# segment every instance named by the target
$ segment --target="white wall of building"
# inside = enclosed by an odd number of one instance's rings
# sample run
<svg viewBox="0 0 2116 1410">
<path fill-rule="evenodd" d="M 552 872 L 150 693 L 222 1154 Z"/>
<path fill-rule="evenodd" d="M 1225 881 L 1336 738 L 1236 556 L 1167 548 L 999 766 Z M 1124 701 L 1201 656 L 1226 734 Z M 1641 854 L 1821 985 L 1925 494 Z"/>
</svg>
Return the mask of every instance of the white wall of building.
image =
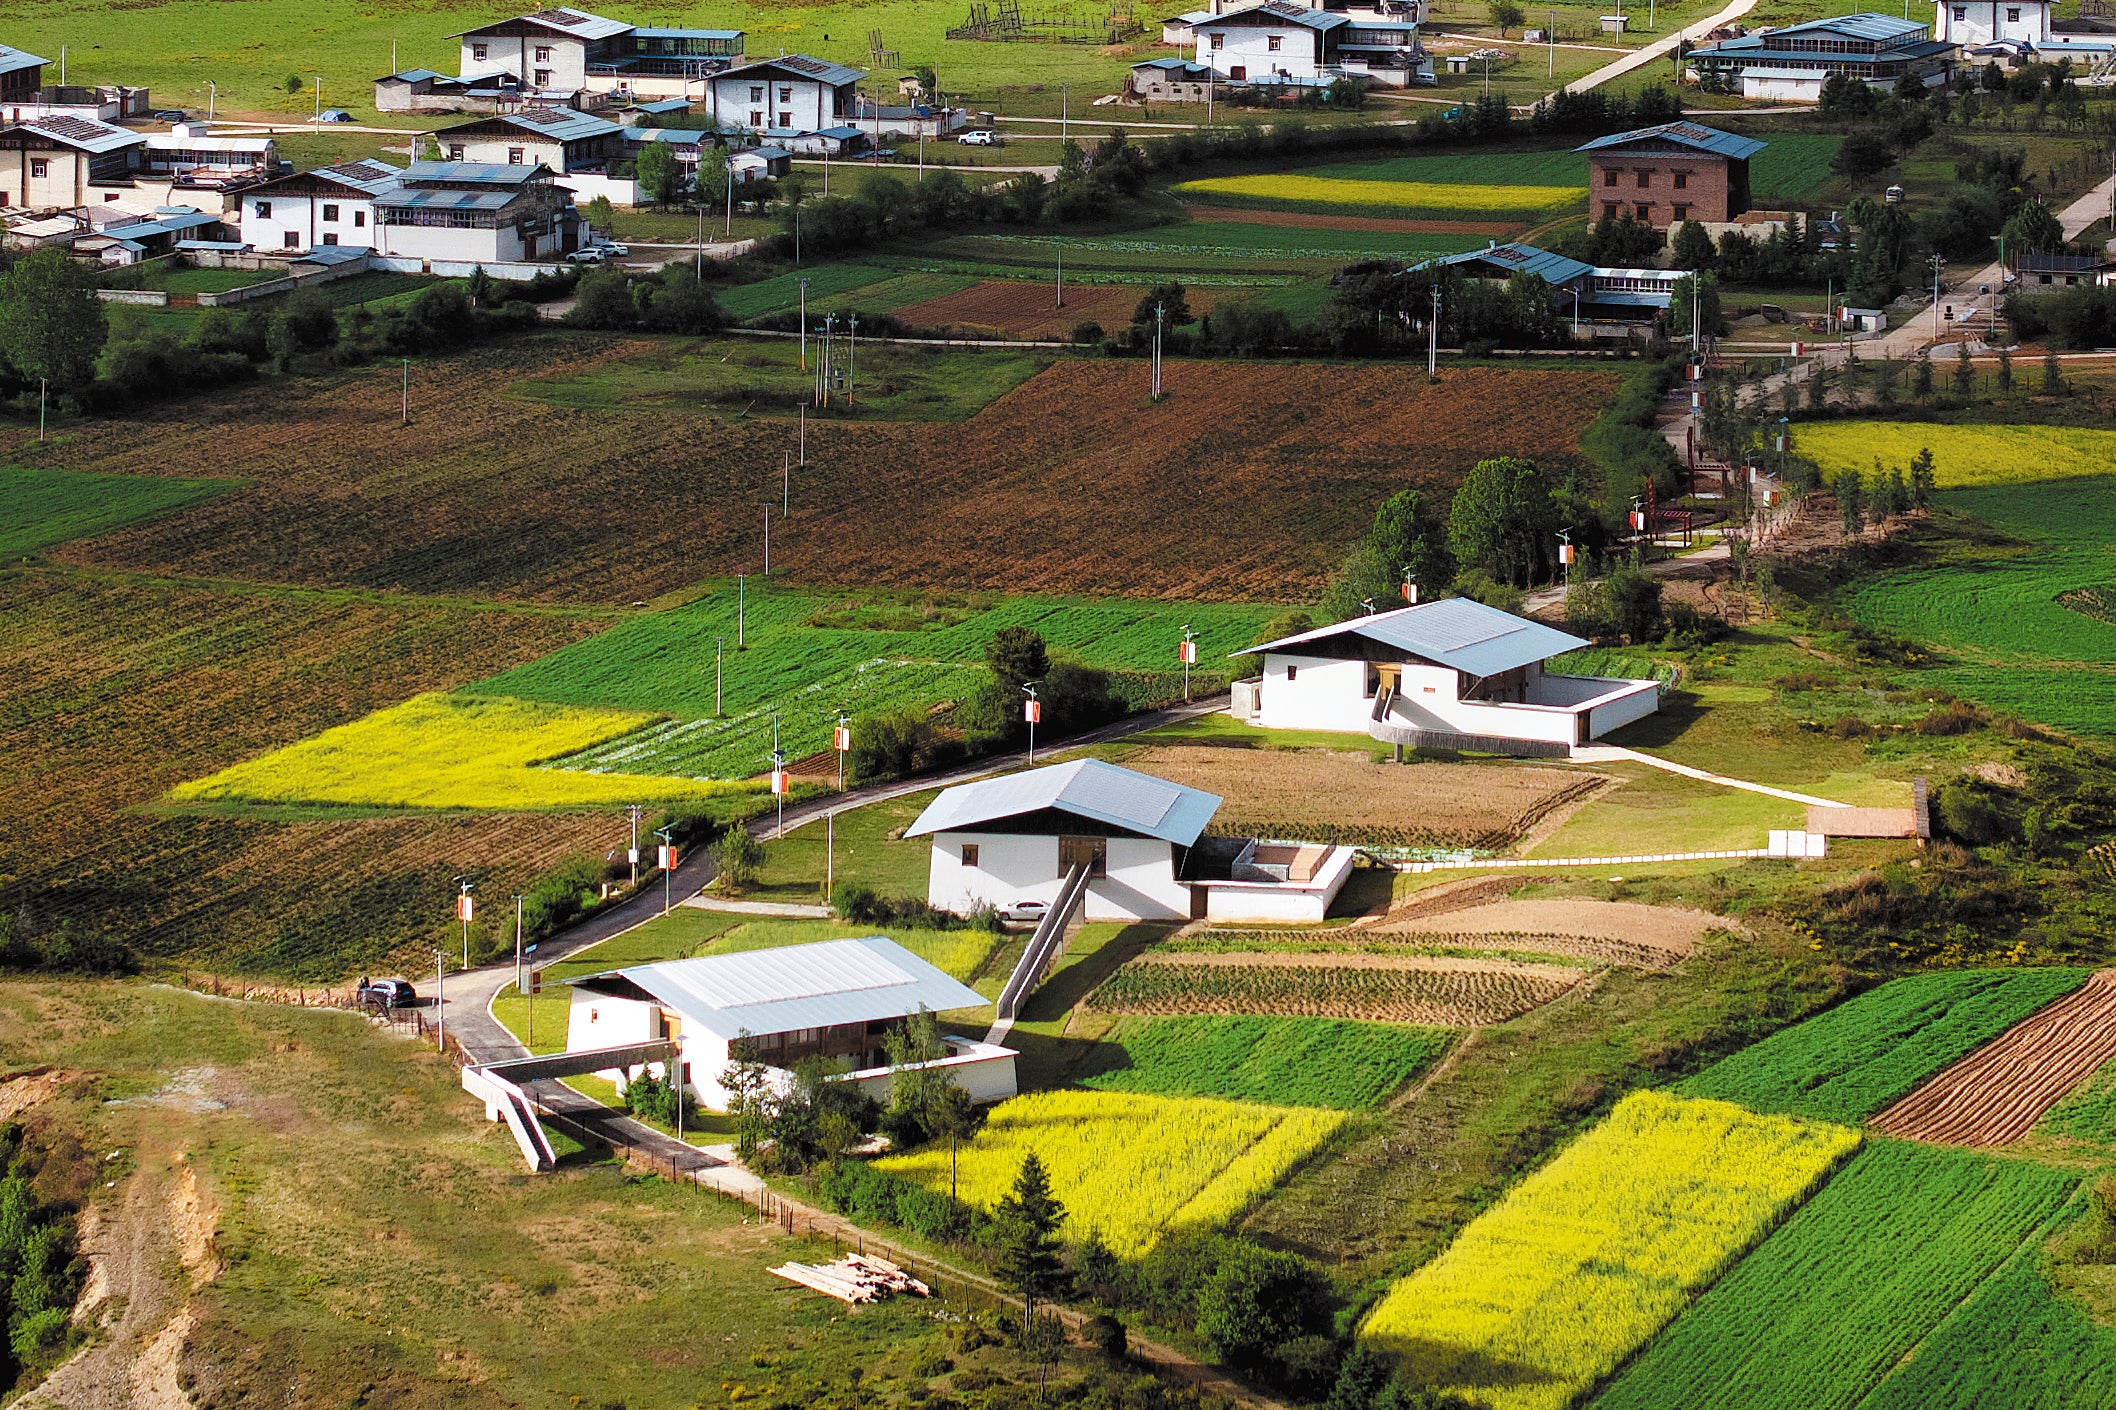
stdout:
<svg viewBox="0 0 2116 1410">
<path fill-rule="evenodd" d="M 448 160 L 495 165 L 529 166 L 544 165 L 555 173 L 563 171 L 566 165 L 564 144 L 525 132 L 514 132 L 503 136 L 465 136 L 446 139 L 445 148 Z"/>
<path fill-rule="evenodd" d="M 1216 26 L 1208 22 L 1197 27 L 1196 63 L 1208 64 L 1223 75 L 1255 82 L 1279 73 L 1295 78 L 1313 78 L 1319 75 L 1316 32 L 1303 26 L 1288 25 L 1283 28 L 1249 25 Z"/>
<path fill-rule="evenodd" d="M 966 915 L 985 906 L 1004 906 L 1023 899 L 1055 903 L 1063 879 L 1058 870 L 1059 845 L 1056 836 L 970 832 L 944 832 L 933 835 L 929 868 L 929 903 L 938 908 Z M 966 866 L 963 861 L 964 846 L 976 848 L 976 866 Z"/>
<path fill-rule="evenodd" d="M 716 77 L 710 80 L 708 112 L 721 128 L 788 128 L 804 131 L 814 131 L 851 122 L 832 112 L 834 88 L 819 82 L 769 72 Z"/>
<path fill-rule="evenodd" d="M 461 42 L 459 75 L 468 79 L 512 72 L 527 86 L 560 91 L 576 90 L 585 87 L 585 44 L 553 34 L 525 36 L 466 36 Z"/>
<path fill-rule="evenodd" d="M 555 176 L 554 183 L 573 192 L 577 206 L 584 206 L 599 196 L 608 199 L 614 206 L 637 206 L 643 202 L 644 197 L 636 180 L 628 178 L 613 178 L 600 173 L 568 173 Z"/>
<path fill-rule="evenodd" d="M 241 217 L 244 241 L 261 252 L 288 249 L 305 250 L 327 245 L 372 249 L 376 231 L 370 198 L 342 196 L 317 197 L 267 194 L 262 196 L 247 194 L 243 197 Z"/>
<path fill-rule="evenodd" d="M 390 257 L 481 263 L 509 263 L 558 258 L 561 253 L 556 233 L 540 236 L 536 250 L 527 250 L 517 229 L 511 224 L 495 228 L 467 228 L 390 224 L 379 227 L 374 248 Z"/>
<path fill-rule="evenodd" d="M 1007 1048 L 973 1041 L 948 1034 L 943 1038 L 953 1055 L 926 1065 L 945 1072 L 951 1083 L 966 1090 L 977 1104 L 1006 1100 L 1019 1092 L 1015 1063 L 1016 1051 Z M 886 1066 L 853 1072 L 842 1078 L 881 1104 L 888 1104 L 895 1069 Z"/>
<path fill-rule="evenodd" d="M 1183 920 L 1190 917 L 1191 895 L 1188 885 L 1175 880 L 1172 843 L 1148 838 L 1109 838 L 1107 845 L 1107 876 L 1091 880 L 1082 914 L 1089 921 Z"/>
<path fill-rule="evenodd" d="M 1373 701 L 1363 693 L 1368 663 L 1267 652 L 1258 697 L 1259 712 L 1255 723 L 1268 728 L 1295 728 L 1365 734 Z"/>
<path fill-rule="evenodd" d="M 1217 924 L 1320 923 L 1353 871 L 1357 855 L 1353 848 L 1339 846 L 1312 880 L 1304 883 L 1243 882 L 1234 881 L 1202 883 L 1207 895 L 1206 919 Z"/>
<path fill-rule="evenodd" d="M 2024 42 L 2032 46 L 2044 43 L 2050 37 L 2048 0 L 1938 0 L 1933 36 L 1939 40 L 1968 47 L 2003 40 Z"/>
</svg>

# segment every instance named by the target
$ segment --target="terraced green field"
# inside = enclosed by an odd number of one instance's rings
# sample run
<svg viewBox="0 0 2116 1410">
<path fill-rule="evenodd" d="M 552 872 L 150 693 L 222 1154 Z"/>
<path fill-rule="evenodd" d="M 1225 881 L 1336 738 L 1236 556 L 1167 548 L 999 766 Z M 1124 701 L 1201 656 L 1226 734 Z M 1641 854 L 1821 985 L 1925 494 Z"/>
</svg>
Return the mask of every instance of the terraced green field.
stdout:
<svg viewBox="0 0 2116 1410">
<path fill-rule="evenodd" d="M 98 474 L 51 469 L 39 470 L 0 466 L 0 558 L 17 557 L 54 544 L 88 536 L 197 503 L 239 487 L 240 481 Z"/>
<path fill-rule="evenodd" d="M 1935 501 L 2037 544 L 2040 553 L 1949 564 L 1891 575 L 1858 590 L 1846 605 L 1859 621 L 1892 629 L 1936 649 L 1939 662 L 1916 672 L 1918 681 L 2038 722 L 2086 734 L 2116 734 L 2116 627 L 2095 609 L 2100 589 L 2116 586 L 2116 477 L 2098 476 L 1942 491 Z"/>
<path fill-rule="evenodd" d="M 471 693 L 652 712 L 674 719 L 574 757 L 578 766 L 599 771 L 669 773 L 693 777 L 748 777 L 768 767 L 774 727 L 791 759 L 825 748 L 838 710 L 854 714 L 897 705 L 963 698 L 985 678 L 984 651 L 1002 626 L 1029 626 L 1041 633 L 1053 651 L 1110 671 L 1140 673 L 1119 688 L 1165 692 L 1185 622 L 1199 633 L 1199 660 L 1210 663 L 1247 644 L 1275 610 L 1267 606 L 1201 606 L 1044 598 L 960 599 L 938 605 L 790 589 L 753 579 L 746 590 L 727 583 L 689 606 L 633 619 L 593 639 L 467 688 Z M 720 644 L 719 693 L 724 714 L 714 714 L 716 638 Z"/>
<path fill-rule="evenodd" d="M 1178 1018 L 1123 1018 L 1097 1044 L 1121 1050 L 1121 1064 L 1082 1079 L 1083 1085 L 1100 1089 L 1177 1096 L 1216 1096 L 1239 1100 L 1352 1109 L 1370 1108 L 1435 1063 L 1455 1039 L 1452 1030 L 1319 1019 L 1242 1016 L 1209 1016 Z"/>
<path fill-rule="evenodd" d="M 1891 1104 L 1926 1078 L 2040 1008 L 2085 983 L 2090 970 L 2047 968 L 2018 970 L 1974 970 L 1915 975 L 1888 983 L 1738 1052 L 1681 1085 L 1684 1094 L 1733 1101 L 1756 1111 L 1781 1112 L 1854 1124 Z"/>
</svg>

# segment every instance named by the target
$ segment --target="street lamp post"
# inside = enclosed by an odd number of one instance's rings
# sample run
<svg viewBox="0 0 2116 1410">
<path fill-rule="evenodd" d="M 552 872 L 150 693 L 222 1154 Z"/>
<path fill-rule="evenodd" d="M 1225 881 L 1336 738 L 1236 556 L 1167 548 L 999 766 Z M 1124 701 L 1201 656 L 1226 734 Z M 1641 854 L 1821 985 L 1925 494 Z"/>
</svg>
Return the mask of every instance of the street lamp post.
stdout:
<svg viewBox="0 0 2116 1410">
<path fill-rule="evenodd" d="M 807 353 L 808 327 L 806 321 L 806 294 L 809 281 L 805 275 L 798 279 L 800 294 L 800 366 L 805 372 L 808 368 Z"/>
<path fill-rule="evenodd" d="M 466 970 L 470 967 L 468 959 L 468 926 L 474 914 L 474 904 L 471 894 L 476 884 L 461 877 L 454 878 L 459 887 L 457 903 L 457 912 L 462 928 L 462 969 Z"/>
<path fill-rule="evenodd" d="M 661 841 L 656 860 L 664 874 L 664 917 L 671 911 L 672 876 L 676 862 L 673 840 L 673 823 L 655 830 L 654 835 Z"/>
<path fill-rule="evenodd" d="M 1035 758 L 1035 726 L 1040 721 L 1041 705 L 1036 684 L 1032 682 L 1022 685 L 1021 690 L 1027 697 L 1024 708 L 1024 718 L 1028 725 L 1028 762 L 1033 765 Z"/>
</svg>

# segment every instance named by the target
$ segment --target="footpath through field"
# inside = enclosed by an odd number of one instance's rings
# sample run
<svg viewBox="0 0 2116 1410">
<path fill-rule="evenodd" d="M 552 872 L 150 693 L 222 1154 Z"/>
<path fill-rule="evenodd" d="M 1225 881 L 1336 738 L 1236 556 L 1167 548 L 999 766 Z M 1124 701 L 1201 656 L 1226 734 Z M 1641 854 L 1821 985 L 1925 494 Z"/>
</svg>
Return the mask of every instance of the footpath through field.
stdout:
<svg viewBox="0 0 2116 1410">
<path fill-rule="evenodd" d="M 1755 7 L 1757 0 L 1735 0 L 1716 14 L 1701 20 L 1565 85 L 1567 91 L 1583 92 L 1615 79 L 1668 55 L 1683 41 L 1701 39 L 1719 27 L 1743 16 Z"/>
<path fill-rule="evenodd" d="M 1571 757 L 1574 761 L 1596 763 L 1635 762 L 1702 781 L 1812 806 L 1839 808 L 1850 806 L 1845 803 L 1717 774 L 1628 748 L 1602 745 L 1576 748 Z"/>
</svg>

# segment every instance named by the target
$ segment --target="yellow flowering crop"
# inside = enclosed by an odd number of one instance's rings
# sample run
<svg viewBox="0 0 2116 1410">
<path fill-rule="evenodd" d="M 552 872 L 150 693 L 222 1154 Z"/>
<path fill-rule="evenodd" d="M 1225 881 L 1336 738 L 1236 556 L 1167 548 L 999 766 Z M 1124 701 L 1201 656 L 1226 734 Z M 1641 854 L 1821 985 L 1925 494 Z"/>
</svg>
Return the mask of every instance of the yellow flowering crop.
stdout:
<svg viewBox="0 0 2116 1410">
<path fill-rule="evenodd" d="M 651 721 L 652 716 L 500 698 L 425 694 L 170 791 L 172 801 L 236 801 L 508 810 L 533 810 L 676 801 L 750 789 L 752 785 L 653 776 L 595 773 L 533 766 L 625 733 Z"/>
<path fill-rule="evenodd" d="M 1849 468 L 1871 479 L 1877 458 L 1883 467 L 1907 471 L 1911 459 L 1923 448 L 1933 451 L 1935 483 L 1943 488 L 1992 485 L 2106 474 L 2116 469 L 2116 430 L 2036 425 L 1946 425 L 1881 421 L 1830 421 L 1796 425 L 1793 432 L 1794 451 L 1815 461 L 1827 477 Z"/>
<path fill-rule="evenodd" d="M 1643 1091 L 1626 1098 L 1600 1123 L 1468 1226 L 1438 1258 L 1392 1287 L 1361 1327 L 1362 1339 L 1399 1355 L 1412 1382 L 1451 1387 L 1499 1410 L 1560 1410 L 1618 1365 L 1818 1185 L 1861 1141 L 1852 1129 L 1786 1117 L 1757 1115 L 1730 1104 Z"/>
<path fill-rule="evenodd" d="M 1021 1096 L 998 1105 L 978 1137 L 959 1151 L 959 1193 L 966 1202 L 990 1208 L 1011 1190 L 1025 1156 L 1033 1151 L 1049 1171 L 1054 1192 L 1067 1209 L 1066 1234 L 1077 1241 L 1095 1234 L 1119 1256 L 1137 1257 L 1173 1228 L 1223 1225 L 1276 1185 L 1291 1167 L 1335 1133 L 1346 1118 L 1342 1112 L 1274 1107 L 1209 1099 L 1183 1099 L 1105 1092 L 1057 1091 Z M 881 1160 L 882 1167 L 937 1190 L 949 1186 L 949 1154 L 943 1147 Z"/>
<path fill-rule="evenodd" d="M 1475 211 L 1542 211 L 1576 202 L 1585 195 L 1585 187 L 1571 186 L 1449 183 L 1320 177 L 1283 173 L 1206 178 L 1180 183 L 1175 189 L 1180 193 L 1319 203 L 1333 205 Z"/>
</svg>

